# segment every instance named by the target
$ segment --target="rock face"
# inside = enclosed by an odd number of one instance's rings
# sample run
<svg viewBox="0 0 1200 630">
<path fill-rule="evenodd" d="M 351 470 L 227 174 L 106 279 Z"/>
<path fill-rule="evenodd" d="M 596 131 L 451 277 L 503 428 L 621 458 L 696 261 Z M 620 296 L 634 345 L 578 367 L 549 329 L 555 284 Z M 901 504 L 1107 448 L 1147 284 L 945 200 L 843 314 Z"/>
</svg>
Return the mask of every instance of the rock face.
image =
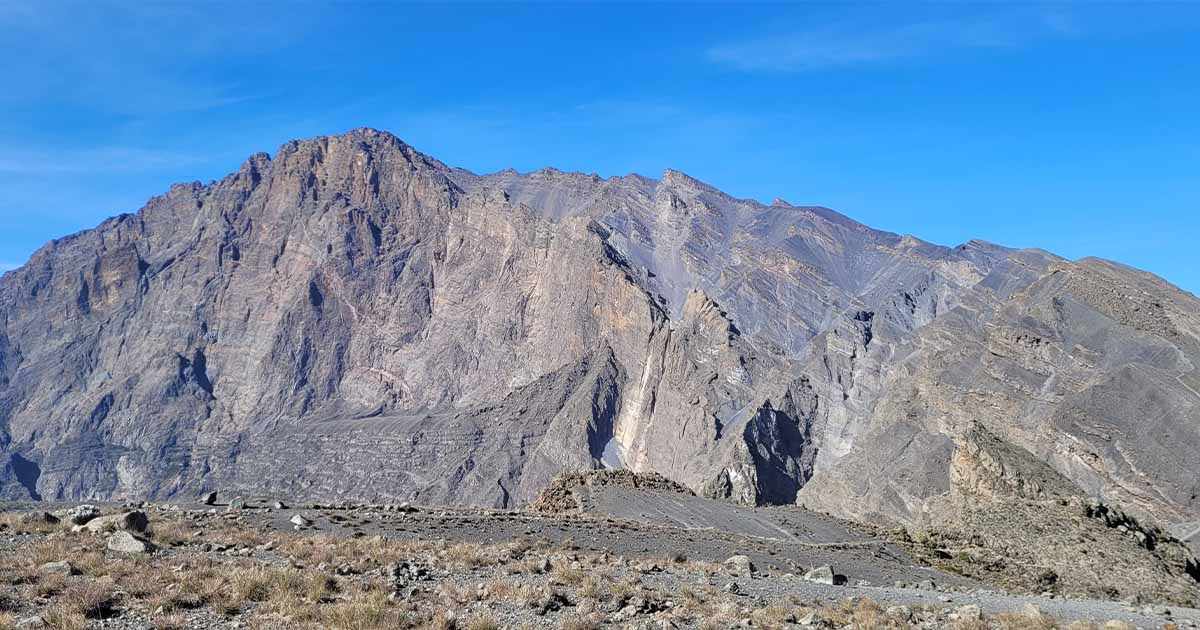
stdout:
<svg viewBox="0 0 1200 630">
<path fill-rule="evenodd" d="M 801 503 L 846 516 L 909 524 L 952 519 L 968 506 L 1013 497 L 1094 495 L 1169 522 L 1197 519 L 1200 504 L 1200 301 L 1153 276 L 1099 259 L 1070 262 L 1039 250 L 1014 250 L 976 241 L 951 249 L 871 229 L 827 209 L 738 200 L 674 170 L 657 180 L 634 175 L 606 179 L 551 169 L 478 175 L 446 166 L 383 132 L 361 131 L 285 144 L 274 157 L 259 153 L 219 182 L 176 185 L 138 211 L 44 246 L 25 266 L 0 277 L 0 497 L 61 499 L 195 496 L 202 489 L 324 498 L 380 498 L 502 506 L 528 503 L 558 472 L 610 468 L 659 473 L 704 495 L 751 503 Z"/>
</svg>

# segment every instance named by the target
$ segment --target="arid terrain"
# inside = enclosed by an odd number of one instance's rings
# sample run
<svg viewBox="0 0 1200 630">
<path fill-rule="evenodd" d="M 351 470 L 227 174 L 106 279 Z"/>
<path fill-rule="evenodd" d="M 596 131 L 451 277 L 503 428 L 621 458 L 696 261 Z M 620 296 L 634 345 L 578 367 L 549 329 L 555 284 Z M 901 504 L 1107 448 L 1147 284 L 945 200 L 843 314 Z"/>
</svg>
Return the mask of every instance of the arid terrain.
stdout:
<svg viewBox="0 0 1200 630">
<path fill-rule="evenodd" d="M 642 625 L 721 628 L 733 625 L 1036 627 L 1073 624 L 1187 625 L 1200 604 L 1200 565 L 1195 556 L 1200 492 L 1200 299 L 1151 274 L 1101 259 L 1067 260 L 1043 250 L 1011 248 L 975 240 L 949 247 L 871 228 L 826 208 L 736 198 L 678 171 L 606 178 L 554 169 L 476 174 L 426 156 L 386 131 L 360 130 L 285 143 L 273 156 L 258 152 L 221 180 L 178 184 L 137 211 L 44 245 L 27 263 L 0 276 L 0 496 L 5 503 L 5 623 L 18 626 L 469 627 Z M 82 505 L 103 508 L 100 525 Z"/>
<path fill-rule="evenodd" d="M 746 628 L 1031 628 L 1192 628 L 1200 610 L 1170 604 L 1147 592 L 1121 603 L 1065 592 L 1053 583 L 1040 593 L 966 576 L 961 566 L 923 567 L 919 545 L 876 535 L 835 519 L 796 508 L 753 509 L 696 497 L 669 486 L 595 477 L 560 480 L 527 511 L 355 504 L 288 504 L 286 498 L 206 496 L 195 502 L 86 506 L 7 503 L 0 521 L 0 628 L 464 628 Z"/>
</svg>

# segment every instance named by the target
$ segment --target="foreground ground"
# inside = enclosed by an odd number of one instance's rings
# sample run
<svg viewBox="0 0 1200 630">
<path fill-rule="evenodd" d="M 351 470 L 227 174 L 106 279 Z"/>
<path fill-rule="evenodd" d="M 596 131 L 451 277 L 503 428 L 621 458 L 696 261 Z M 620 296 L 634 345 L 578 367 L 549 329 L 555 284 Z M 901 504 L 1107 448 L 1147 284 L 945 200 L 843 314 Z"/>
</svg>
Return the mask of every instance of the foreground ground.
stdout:
<svg viewBox="0 0 1200 630">
<path fill-rule="evenodd" d="M 1193 628 L 1200 612 L 1190 608 L 1056 597 L 1000 594 L 979 582 L 920 566 L 902 549 L 826 517 L 802 511 L 748 510 L 677 494 L 606 488 L 589 493 L 582 510 L 508 512 L 355 505 L 288 505 L 263 497 L 226 503 L 101 506 L 112 517 L 74 526 L 66 508 L 47 515 L 45 505 L 6 505 L 0 521 L 0 628 L 460 628 L 468 630 L 515 627 L 584 629 L 606 627 L 660 628 L 803 627 L 850 628 Z M 826 565 L 846 581 L 829 585 L 805 574 Z"/>
</svg>

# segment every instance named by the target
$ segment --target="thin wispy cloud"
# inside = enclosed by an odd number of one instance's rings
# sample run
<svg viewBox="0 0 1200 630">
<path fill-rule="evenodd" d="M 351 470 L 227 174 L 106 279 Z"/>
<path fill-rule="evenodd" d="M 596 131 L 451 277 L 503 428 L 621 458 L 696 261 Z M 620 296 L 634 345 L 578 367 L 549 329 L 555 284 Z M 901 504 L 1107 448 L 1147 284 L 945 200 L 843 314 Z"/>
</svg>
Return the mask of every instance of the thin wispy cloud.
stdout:
<svg viewBox="0 0 1200 630">
<path fill-rule="evenodd" d="M 37 151 L 0 149 L 0 174 L 15 175 L 47 175 L 81 173 L 127 173 L 165 170 L 196 164 L 202 161 L 199 157 L 180 153 L 128 147 L 103 147 L 99 148 L 65 151 L 41 150 Z"/>
<path fill-rule="evenodd" d="M 281 40 L 274 20 L 262 21 L 250 15 L 240 22 L 229 20 L 213 25 L 213 11 L 174 3 L 155 5 L 26 3 L 19 0 L 0 8 L 0 39 L 20 45 L 21 55 L 0 59 L 0 68 L 11 83 L 22 88 L 0 93 L 0 105 L 84 107 L 107 115 L 138 116 L 201 112 L 261 98 L 261 94 L 253 87 L 215 72 L 221 61 L 237 54 L 257 54 Z M 268 25 L 252 29 L 240 23 Z"/>
<path fill-rule="evenodd" d="M 1017 48 L 1042 38 L 1067 36 L 1076 32 L 1077 26 L 1066 16 L 1057 14 L 1027 16 L 977 17 L 904 22 L 885 24 L 844 21 L 835 25 L 800 30 L 715 46 L 706 52 L 712 62 L 747 71 L 772 71 L 793 72 L 865 65 L 928 56 L 957 50 Z"/>
</svg>

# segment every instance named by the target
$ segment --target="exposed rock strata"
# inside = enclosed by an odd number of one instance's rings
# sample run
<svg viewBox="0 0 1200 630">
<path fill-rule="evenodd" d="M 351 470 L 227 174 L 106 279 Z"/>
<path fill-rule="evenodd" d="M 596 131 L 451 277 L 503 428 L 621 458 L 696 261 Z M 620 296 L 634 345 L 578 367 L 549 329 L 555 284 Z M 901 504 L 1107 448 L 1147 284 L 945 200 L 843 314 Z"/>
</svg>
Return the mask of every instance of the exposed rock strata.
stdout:
<svg viewBox="0 0 1200 630">
<path fill-rule="evenodd" d="M 287 143 L 272 157 L 260 153 L 219 182 L 176 185 L 138 211 L 46 245 L 24 266 L 0 278 L 0 497 L 63 499 L 190 496 L 214 488 L 328 498 L 353 496 L 503 506 L 529 502 L 558 472 L 609 467 L 659 473 L 702 494 L 745 502 L 798 502 L 844 516 L 909 524 L 948 522 L 995 496 L 1092 495 L 1163 522 L 1196 521 L 1200 504 L 1200 300 L 1148 274 L 1094 258 L 1071 263 L 1039 250 L 1014 250 L 976 241 L 951 249 L 871 229 L 827 209 L 737 200 L 681 173 L 607 178 L 555 171 L 477 175 L 444 165 L 385 133 L 359 129 L 345 135 Z"/>
</svg>

